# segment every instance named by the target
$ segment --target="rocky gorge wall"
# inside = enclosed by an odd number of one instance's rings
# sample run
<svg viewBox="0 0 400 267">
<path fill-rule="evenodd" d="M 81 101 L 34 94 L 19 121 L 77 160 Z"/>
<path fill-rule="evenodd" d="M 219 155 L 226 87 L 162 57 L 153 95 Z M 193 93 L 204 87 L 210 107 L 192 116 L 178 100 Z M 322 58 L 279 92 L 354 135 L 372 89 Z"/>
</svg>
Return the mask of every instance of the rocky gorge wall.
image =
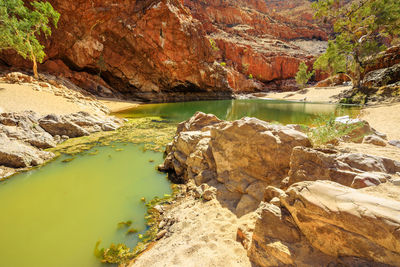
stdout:
<svg viewBox="0 0 400 267">
<path fill-rule="evenodd" d="M 324 49 L 313 43 L 296 43 L 295 40 L 326 40 L 326 33 L 310 20 L 309 1 L 281 1 L 279 13 L 272 2 L 241 0 L 242 1 L 158 0 L 130 1 L 126 0 L 82 1 L 49 0 L 51 4 L 62 15 L 58 27 L 50 38 L 44 42 L 47 56 L 38 70 L 67 78 L 79 86 L 97 95 L 108 97 L 116 97 L 156 102 L 228 98 L 235 92 L 262 90 L 268 88 L 276 89 L 283 84 L 285 90 L 295 89 L 293 81 L 286 81 L 294 76 L 300 61 L 311 61 L 314 53 Z M 11 51 L 7 51 L 0 55 L 0 61 L 6 68 L 31 69 L 31 63 L 24 60 Z M 285 12 L 290 11 L 295 19 L 290 20 Z M 211 38 L 216 44 L 210 42 Z"/>
</svg>

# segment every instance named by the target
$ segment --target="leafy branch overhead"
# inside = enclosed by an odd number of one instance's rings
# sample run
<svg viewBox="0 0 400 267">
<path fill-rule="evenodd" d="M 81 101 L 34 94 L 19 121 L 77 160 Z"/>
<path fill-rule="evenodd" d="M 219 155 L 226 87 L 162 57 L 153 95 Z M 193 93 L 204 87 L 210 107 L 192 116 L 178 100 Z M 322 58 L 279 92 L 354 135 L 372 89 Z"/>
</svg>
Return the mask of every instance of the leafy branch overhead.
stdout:
<svg viewBox="0 0 400 267">
<path fill-rule="evenodd" d="M 51 25 L 57 26 L 60 16 L 58 12 L 53 9 L 52 5 L 48 2 L 39 2 L 35 1 L 29 4 L 32 6 L 29 8 L 25 6 L 23 0 L 0 0 L 0 36 L 3 36 L 0 40 L 0 51 L 9 49 L 14 50 L 25 59 L 28 58 L 33 62 L 33 69 L 35 77 L 38 78 L 37 69 L 37 62 L 42 62 L 45 56 L 44 47 L 37 38 L 42 34 L 46 38 L 52 34 Z"/>
<path fill-rule="evenodd" d="M 320 0 L 312 4 L 316 11 L 315 17 L 332 24 L 335 32 L 335 39 L 329 43 L 327 52 L 320 57 L 316 62 L 315 69 L 320 69 L 331 74 L 344 71 L 352 78 L 354 87 L 359 87 L 362 74 L 364 70 L 364 63 L 366 59 L 383 50 L 392 43 L 393 39 L 399 36 L 400 32 L 400 5 L 398 0 L 356 0 L 352 1 L 336 0 Z"/>
</svg>

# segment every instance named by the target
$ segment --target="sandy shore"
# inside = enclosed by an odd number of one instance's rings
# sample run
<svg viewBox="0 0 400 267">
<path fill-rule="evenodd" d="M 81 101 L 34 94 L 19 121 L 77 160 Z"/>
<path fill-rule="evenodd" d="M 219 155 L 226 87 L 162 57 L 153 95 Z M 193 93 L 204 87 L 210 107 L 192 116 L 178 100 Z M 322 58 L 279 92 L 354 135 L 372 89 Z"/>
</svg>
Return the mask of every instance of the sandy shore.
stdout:
<svg viewBox="0 0 400 267">
<path fill-rule="evenodd" d="M 96 110 L 84 105 L 80 105 L 70 101 L 66 98 L 62 96 L 57 96 L 50 92 L 44 91 L 35 91 L 33 85 L 24 85 L 14 84 L 0 83 L 0 108 L 4 112 L 15 112 L 28 110 L 32 110 L 42 115 L 53 113 L 62 115 L 80 111 L 86 111 L 90 113 L 96 113 Z"/>
<path fill-rule="evenodd" d="M 272 99 L 287 100 L 295 101 L 318 102 L 327 102 L 334 103 L 339 100 L 333 97 L 338 95 L 344 91 L 351 89 L 351 86 L 336 86 L 334 87 L 323 87 L 319 88 L 313 87 L 308 88 L 295 92 L 271 92 L 264 95 L 260 98 L 267 99 Z"/>
<path fill-rule="evenodd" d="M 237 230 L 242 218 L 238 219 L 229 209 L 223 207 L 216 199 L 206 202 L 188 197 L 168 211 L 165 217 L 169 218 L 173 223 L 169 230 L 168 236 L 161 239 L 149 250 L 144 253 L 133 263 L 128 266 L 133 267 L 169 267 L 173 266 L 190 267 L 218 267 L 222 266 L 243 267 L 248 267 L 252 266 L 247 256 L 247 252 L 242 245 L 242 244 L 236 241 Z"/>
<path fill-rule="evenodd" d="M 63 88 L 64 93 L 54 92 L 48 87 L 41 87 L 36 84 L 11 84 L 0 81 L 0 112 L 16 112 L 28 110 L 32 110 L 42 115 L 46 115 L 51 113 L 61 115 L 69 114 L 80 111 L 85 111 L 94 114 L 104 113 L 99 110 L 99 107 L 103 107 L 111 112 L 116 112 L 138 106 L 139 102 L 126 101 L 115 99 L 108 99 L 104 98 L 98 99 L 87 97 L 71 89 Z"/>
<path fill-rule="evenodd" d="M 368 107 L 362 111 L 361 116 L 364 119 L 369 122 L 372 127 L 378 131 L 387 134 L 389 140 L 400 140 L 400 103 L 396 103 L 398 104 L 386 105 L 384 106 Z"/>
<path fill-rule="evenodd" d="M 118 112 L 124 110 L 125 110 L 136 107 L 142 103 L 139 102 L 131 101 L 115 99 L 105 98 L 97 98 L 100 102 L 101 103 L 107 107 L 111 112 Z"/>
</svg>

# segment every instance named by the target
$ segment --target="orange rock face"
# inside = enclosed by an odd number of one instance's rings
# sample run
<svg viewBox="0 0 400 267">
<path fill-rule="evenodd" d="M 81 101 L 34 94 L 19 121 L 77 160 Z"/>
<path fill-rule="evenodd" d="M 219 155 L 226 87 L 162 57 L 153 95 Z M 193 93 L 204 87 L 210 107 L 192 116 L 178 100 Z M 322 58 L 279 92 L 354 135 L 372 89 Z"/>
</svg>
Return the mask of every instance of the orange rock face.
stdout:
<svg viewBox="0 0 400 267">
<path fill-rule="evenodd" d="M 59 26 L 45 43 L 47 56 L 44 63 L 39 66 L 40 70 L 66 77 L 92 93 L 104 96 L 114 96 L 155 102 L 229 98 L 233 92 L 249 92 L 270 89 L 278 89 L 289 90 L 293 89 L 293 78 L 301 61 L 311 62 L 313 58 L 323 47 L 316 47 L 312 39 L 325 40 L 326 34 L 324 30 L 313 24 L 308 0 L 261 1 L 251 0 L 101 0 L 84 1 L 48 0 L 61 15 Z M 0 55 L 0 60 L 7 66 L 30 69 L 31 63 L 24 60 L 10 50 Z M 292 84 L 284 89 L 283 84 Z"/>
<path fill-rule="evenodd" d="M 47 71 L 57 73 L 62 69 L 65 76 L 71 77 L 92 92 L 96 92 L 98 88 L 93 81 L 98 81 L 99 85 L 105 84 L 117 94 L 129 98 L 161 102 L 178 100 L 213 98 L 226 98 L 231 96 L 231 89 L 227 82 L 227 72 L 220 65 L 215 64 L 209 42 L 205 37 L 205 33 L 200 22 L 194 19 L 180 0 L 94 0 L 90 1 L 82 0 L 71 1 L 59 0 L 50 0 L 51 4 L 61 15 L 58 29 L 54 31 L 46 46 L 47 59 L 41 67 L 42 71 Z M 21 61 L 21 59 L 11 54 L 4 59 L 7 65 L 30 67 L 30 63 Z M 83 80 L 88 77 L 88 84 Z"/>
<path fill-rule="evenodd" d="M 222 63 L 242 74 L 246 78 L 256 79 L 263 84 L 253 83 L 253 90 L 293 90 L 297 88 L 293 79 L 298 69 L 299 64 L 303 61 L 310 65 L 316 55 L 325 50 L 323 41 L 327 39 L 326 31 L 313 23 L 310 3 L 306 0 L 283 1 L 229 0 L 212 1 L 208 0 L 185 0 L 185 5 L 189 7 L 194 17 L 202 21 L 209 38 L 214 40 L 217 46 L 217 59 Z M 239 87 L 229 82 L 236 92 L 251 91 L 249 87 Z"/>
</svg>

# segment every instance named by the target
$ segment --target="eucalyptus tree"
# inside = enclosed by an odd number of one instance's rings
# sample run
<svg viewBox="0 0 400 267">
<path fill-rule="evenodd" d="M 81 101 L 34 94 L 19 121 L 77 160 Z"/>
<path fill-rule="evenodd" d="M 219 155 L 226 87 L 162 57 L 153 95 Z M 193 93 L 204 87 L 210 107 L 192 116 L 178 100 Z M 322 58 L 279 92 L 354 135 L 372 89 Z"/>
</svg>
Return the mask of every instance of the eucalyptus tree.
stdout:
<svg viewBox="0 0 400 267">
<path fill-rule="evenodd" d="M 41 2 L 35 1 L 30 3 L 30 7 L 25 6 L 23 0 L 0 0 L 0 51 L 10 49 L 14 50 L 25 59 L 28 58 L 33 62 L 33 70 L 35 78 L 38 78 L 37 66 L 37 62 L 41 63 L 45 57 L 44 46 L 40 43 L 39 39 L 41 35 L 46 38 L 52 34 L 51 25 L 57 26 L 60 16 L 60 15 L 52 6 L 49 2 Z"/>
<path fill-rule="evenodd" d="M 400 5 L 399 0 L 320 0 L 314 3 L 315 17 L 332 24 L 335 33 L 331 49 L 321 56 L 326 58 L 322 60 L 324 64 L 317 66 L 317 68 L 327 64 L 331 64 L 330 69 L 341 68 L 345 66 L 346 73 L 352 78 L 354 87 L 360 87 L 361 75 L 364 69 L 364 64 L 365 60 L 379 52 L 386 49 L 386 45 L 390 45 L 393 39 L 397 38 L 400 33 Z"/>
</svg>

